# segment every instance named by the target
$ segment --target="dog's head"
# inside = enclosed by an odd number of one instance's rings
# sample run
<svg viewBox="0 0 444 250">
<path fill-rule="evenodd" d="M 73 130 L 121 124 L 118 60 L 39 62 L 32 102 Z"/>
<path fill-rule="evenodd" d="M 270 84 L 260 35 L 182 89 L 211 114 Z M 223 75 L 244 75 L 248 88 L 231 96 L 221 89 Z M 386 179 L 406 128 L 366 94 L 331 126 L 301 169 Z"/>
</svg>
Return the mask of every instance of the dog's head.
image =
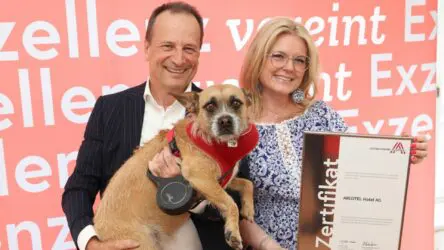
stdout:
<svg viewBox="0 0 444 250">
<path fill-rule="evenodd" d="M 248 108 L 251 103 L 251 96 L 244 90 L 235 86 L 227 84 L 214 85 L 205 89 L 201 93 L 193 92 L 188 92 L 177 95 L 173 95 L 180 103 L 186 107 L 188 111 L 195 114 L 195 123 L 202 136 L 208 136 L 219 141 L 224 142 L 237 138 L 249 127 Z"/>
</svg>

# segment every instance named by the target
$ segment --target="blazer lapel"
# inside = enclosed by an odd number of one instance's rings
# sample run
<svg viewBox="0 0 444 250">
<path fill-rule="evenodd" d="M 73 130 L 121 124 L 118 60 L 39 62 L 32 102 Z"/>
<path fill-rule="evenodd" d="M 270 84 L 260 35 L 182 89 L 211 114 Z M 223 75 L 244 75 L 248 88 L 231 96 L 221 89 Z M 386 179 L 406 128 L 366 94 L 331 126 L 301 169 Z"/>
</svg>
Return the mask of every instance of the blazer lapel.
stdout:
<svg viewBox="0 0 444 250">
<path fill-rule="evenodd" d="M 144 89 L 145 91 L 146 82 L 145 82 L 128 92 L 127 99 L 124 103 L 123 118 L 124 123 L 123 130 L 123 135 L 124 149 L 129 151 L 129 155 L 131 155 L 133 151 L 140 143 L 141 134 L 144 112 L 145 107 L 145 103 L 143 97 Z"/>
</svg>

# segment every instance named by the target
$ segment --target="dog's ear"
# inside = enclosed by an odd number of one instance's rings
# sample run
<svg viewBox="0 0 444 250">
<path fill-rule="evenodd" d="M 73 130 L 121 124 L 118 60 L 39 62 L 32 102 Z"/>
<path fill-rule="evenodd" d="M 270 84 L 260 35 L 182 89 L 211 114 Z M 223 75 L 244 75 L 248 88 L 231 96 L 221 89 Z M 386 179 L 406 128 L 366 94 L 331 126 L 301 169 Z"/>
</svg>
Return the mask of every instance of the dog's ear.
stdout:
<svg viewBox="0 0 444 250">
<path fill-rule="evenodd" d="M 252 96 L 250 92 L 244 88 L 242 88 L 242 90 L 244 94 L 246 101 L 247 106 L 250 106 L 252 103 Z"/>
<path fill-rule="evenodd" d="M 191 91 L 192 92 L 187 92 L 178 94 L 170 93 L 168 93 L 177 99 L 186 109 L 188 113 L 193 113 L 197 114 L 199 105 L 199 95 L 197 92 Z"/>
</svg>

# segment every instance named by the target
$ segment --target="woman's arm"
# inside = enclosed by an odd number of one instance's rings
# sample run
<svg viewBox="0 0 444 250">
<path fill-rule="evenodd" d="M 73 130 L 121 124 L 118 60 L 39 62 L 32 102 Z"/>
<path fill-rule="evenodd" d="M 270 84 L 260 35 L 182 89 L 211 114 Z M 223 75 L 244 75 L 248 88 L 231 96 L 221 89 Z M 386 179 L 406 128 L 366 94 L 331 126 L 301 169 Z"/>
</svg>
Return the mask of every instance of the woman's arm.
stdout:
<svg viewBox="0 0 444 250">
<path fill-rule="evenodd" d="M 242 238 L 246 245 L 252 246 L 254 250 L 280 250 L 284 249 L 273 239 L 265 233 L 261 227 L 254 222 L 249 221 L 244 219 L 240 221 L 240 231 Z"/>
</svg>

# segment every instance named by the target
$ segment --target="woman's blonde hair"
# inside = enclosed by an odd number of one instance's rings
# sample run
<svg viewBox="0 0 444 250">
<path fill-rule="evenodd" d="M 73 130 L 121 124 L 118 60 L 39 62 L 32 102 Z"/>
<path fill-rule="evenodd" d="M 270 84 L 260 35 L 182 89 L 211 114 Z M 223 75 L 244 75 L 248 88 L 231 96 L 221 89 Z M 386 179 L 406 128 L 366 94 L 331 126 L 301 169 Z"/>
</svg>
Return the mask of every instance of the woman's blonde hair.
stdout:
<svg viewBox="0 0 444 250">
<path fill-rule="evenodd" d="M 267 22 L 258 32 L 249 47 L 246 53 L 243 64 L 240 76 L 240 85 L 251 93 L 252 97 L 253 118 L 258 118 L 262 111 L 262 105 L 260 87 L 260 76 L 264 68 L 265 63 L 272 48 L 277 40 L 281 35 L 288 34 L 295 35 L 301 38 L 306 44 L 309 60 L 308 68 L 305 72 L 302 83 L 298 88 L 304 91 L 305 100 L 301 103 L 305 109 L 310 106 L 317 92 L 316 84 L 318 79 L 319 67 L 318 51 L 309 33 L 304 26 L 286 17 L 276 17 Z M 310 96 L 309 91 L 312 86 L 313 92 Z"/>
</svg>

